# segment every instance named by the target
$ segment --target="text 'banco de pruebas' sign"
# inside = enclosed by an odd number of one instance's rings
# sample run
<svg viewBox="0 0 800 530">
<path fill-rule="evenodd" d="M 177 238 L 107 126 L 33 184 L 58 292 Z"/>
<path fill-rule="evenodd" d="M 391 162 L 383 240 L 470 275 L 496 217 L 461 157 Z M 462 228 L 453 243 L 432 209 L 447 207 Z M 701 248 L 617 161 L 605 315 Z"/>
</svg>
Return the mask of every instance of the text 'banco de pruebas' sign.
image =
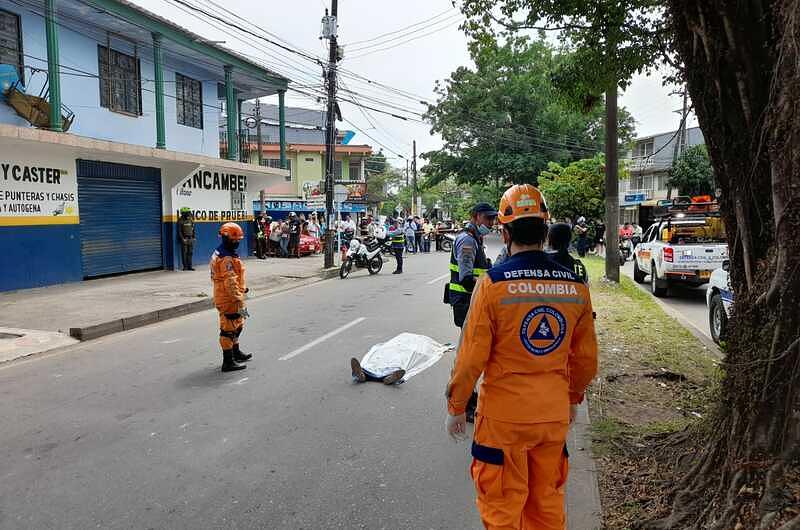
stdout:
<svg viewBox="0 0 800 530">
<path fill-rule="evenodd" d="M 249 220 L 246 197 L 248 185 L 248 179 L 246 175 L 231 173 L 209 169 L 201 169 L 188 177 L 175 188 L 174 206 L 176 211 L 183 207 L 189 207 L 195 219 L 199 221 L 216 221 L 221 222 Z"/>
</svg>

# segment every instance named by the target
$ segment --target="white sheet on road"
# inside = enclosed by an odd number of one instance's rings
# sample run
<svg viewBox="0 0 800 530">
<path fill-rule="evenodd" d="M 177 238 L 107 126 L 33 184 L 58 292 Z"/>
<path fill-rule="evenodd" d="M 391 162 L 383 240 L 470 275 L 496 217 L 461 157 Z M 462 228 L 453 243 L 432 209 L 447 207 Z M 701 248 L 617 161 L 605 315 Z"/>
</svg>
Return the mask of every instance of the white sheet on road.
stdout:
<svg viewBox="0 0 800 530">
<path fill-rule="evenodd" d="M 446 351 L 453 349 L 453 344 L 441 344 L 427 336 L 409 333 L 403 333 L 385 342 L 372 346 L 361 362 L 361 367 L 375 377 L 384 377 L 396 370 L 403 368 L 406 372 L 403 382 L 407 380 L 435 364 Z"/>
</svg>

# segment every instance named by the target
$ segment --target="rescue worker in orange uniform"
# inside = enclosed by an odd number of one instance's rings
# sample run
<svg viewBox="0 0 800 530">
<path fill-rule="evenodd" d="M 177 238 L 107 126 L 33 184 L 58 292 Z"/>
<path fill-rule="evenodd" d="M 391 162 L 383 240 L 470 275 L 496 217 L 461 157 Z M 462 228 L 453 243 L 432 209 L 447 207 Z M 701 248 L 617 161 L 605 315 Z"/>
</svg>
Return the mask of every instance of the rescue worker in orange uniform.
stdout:
<svg viewBox="0 0 800 530">
<path fill-rule="evenodd" d="M 243 330 L 245 319 L 248 315 L 245 304 L 245 295 L 248 291 L 246 285 L 245 268 L 237 252 L 239 244 L 244 238 L 244 232 L 238 224 L 231 222 L 222 225 L 219 232 L 223 242 L 213 253 L 210 263 L 214 302 L 219 313 L 220 331 L 219 341 L 223 352 L 223 362 L 221 370 L 225 372 L 246 369 L 245 365 L 237 364 L 250 360 L 252 355 L 241 352 L 239 345 L 239 338 Z"/>
<path fill-rule="evenodd" d="M 548 258 L 542 249 L 547 233 L 548 211 L 538 188 L 526 184 L 510 187 L 501 199 L 498 217 L 510 257 L 484 274 L 476 284 L 447 392 L 447 432 L 456 439 L 466 437 L 465 407 L 477 380 L 483 374 L 474 429 L 471 474 L 476 486 L 478 508 L 485 528 L 492 530 L 509 529 L 561 530 L 565 528 L 564 492 L 568 469 L 566 441 L 569 426 L 597 369 L 597 347 L 589 289 L 574 273 Z"/>
</svg>

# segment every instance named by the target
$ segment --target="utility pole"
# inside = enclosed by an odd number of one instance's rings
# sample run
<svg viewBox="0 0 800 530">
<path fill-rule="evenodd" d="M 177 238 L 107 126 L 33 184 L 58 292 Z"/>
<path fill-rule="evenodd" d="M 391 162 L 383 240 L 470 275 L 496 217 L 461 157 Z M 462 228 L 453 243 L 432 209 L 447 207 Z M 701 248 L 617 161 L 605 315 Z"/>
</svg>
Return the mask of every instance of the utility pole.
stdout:
<svg viewBox="0 0 800 530">
<path fill-rule="evenodd" d="M 406 169 L 405 173 L 406 177 L 406 187 L 410 186 L 409 185 L 409 162 L 410 161 L 406 160 Z"/>
<path fill-rule="evenodd" d="M 682 110 L 674 112 L 679 112 L 681 116 L 681 120 L 674 141 L 672 167 L 675 167 L 680 156 L 686 149 L 686 126 L 688 107 L 688 103 L 687 99 L 688 95 L 688 87 L 684 86 L 682 92 L 674 92 L 671 94 L 682 94 L 683 98 Z M 671 199 L 672 188 L 668 185 L 667 192 L 667 199 Z"/>
<path fill-rule="evenodd" d="M 420 200 L 417 176 L 417 159 L 416 142 L 417 141 L 413 140 L 412 169 L 413 180 L 412 207 L 412 215 L 420 215 Z"/>
<path fill-rule="evenodd" d="M 261 123 L 260 100 L 256 99 L 255 111 L 257 140 L 258 156 L 258 160 L 259 166 L 263 166 L 262 139 Z"/>
<path fill-rule="evenodd" d="M 606 118 L 605 129 L 606 137 L 605 150 L 606 154 L 605 175 L 605 182 L 606 196 L 605 200 L 606 214 L 606 246 L 605 269 L 607 279 L 616 283 L 620 282 L 620 266 L 618 254 L 619 200 L 618 160 L 617 109 L 617 83 L 615 79 L 606 93 Z"/>
<path fill-rule="evenodd" d="M 325 234 L 325 248 L 324 265 L 326 269 L 334 266 L 333 232 L 335 228 L 334 203 L 334 181 L 335 159 L 336 124 L 336 70 L 338 58 L 337 28 L 338 0 L 332 0 L 331 12 L 329 17 L 327 10 L 323 19 L 323 38 L 330 39 L 329 60 L 327 72 L 327 98 L 326 163 L 325 185 L 327 228 Z"/>
</svg>

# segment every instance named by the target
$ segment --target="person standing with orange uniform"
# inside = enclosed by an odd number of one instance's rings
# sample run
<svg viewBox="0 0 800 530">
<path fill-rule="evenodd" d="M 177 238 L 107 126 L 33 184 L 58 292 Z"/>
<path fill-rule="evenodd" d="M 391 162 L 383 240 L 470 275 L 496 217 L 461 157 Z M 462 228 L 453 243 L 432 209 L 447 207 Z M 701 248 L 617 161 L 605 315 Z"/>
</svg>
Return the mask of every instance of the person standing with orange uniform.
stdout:
<svg viewBox="0 0 800 530">
<path fill-rule="evenodd" d="M 457 440 L 466 437 L 465 407 L 477 380 L 483 374 L 475 423 L 471 471 L 477 494 L 477 505 L 484 525 L 488 530 L 514 529 L 563 530 L 566 526 L 564 495 L 568 469 L 567 437 L 569 426 L 587 387 L 597 372 L 597 345 L 589 289 L 573 272 L 550 260 L 542 249 L 547 233 L 547 207 L 539 190 L 532 185 L 515 185 L 508 189 L 501 200 L 498 217 L 510 257 L 484 274 L 475 287 L 447 392 L 447 432 Z"/>
<path fill-rule="evenodd" d="M 225 372 L 246 369 L 245 365 L 237 364 L 250 360 L 252 355 L 241 352 L 239 345 L 239 338 L 243 330 L 245 319 L 248 315 L 245 305 L 245 295 L 248 291 L 246 285 L 245 268 L 237 252 L 238 246 L 244 238 L 243 230 L 238 224 L 230 222 L 222 225 L 219 232 L 223 242 L 213 253 L 210 263 L 211 278 L 213 283 L 214 302 L 219 314 L 220 331 L 219 342 L 222 348 L 223 360 L 221 370 Z"/>
</svg>

